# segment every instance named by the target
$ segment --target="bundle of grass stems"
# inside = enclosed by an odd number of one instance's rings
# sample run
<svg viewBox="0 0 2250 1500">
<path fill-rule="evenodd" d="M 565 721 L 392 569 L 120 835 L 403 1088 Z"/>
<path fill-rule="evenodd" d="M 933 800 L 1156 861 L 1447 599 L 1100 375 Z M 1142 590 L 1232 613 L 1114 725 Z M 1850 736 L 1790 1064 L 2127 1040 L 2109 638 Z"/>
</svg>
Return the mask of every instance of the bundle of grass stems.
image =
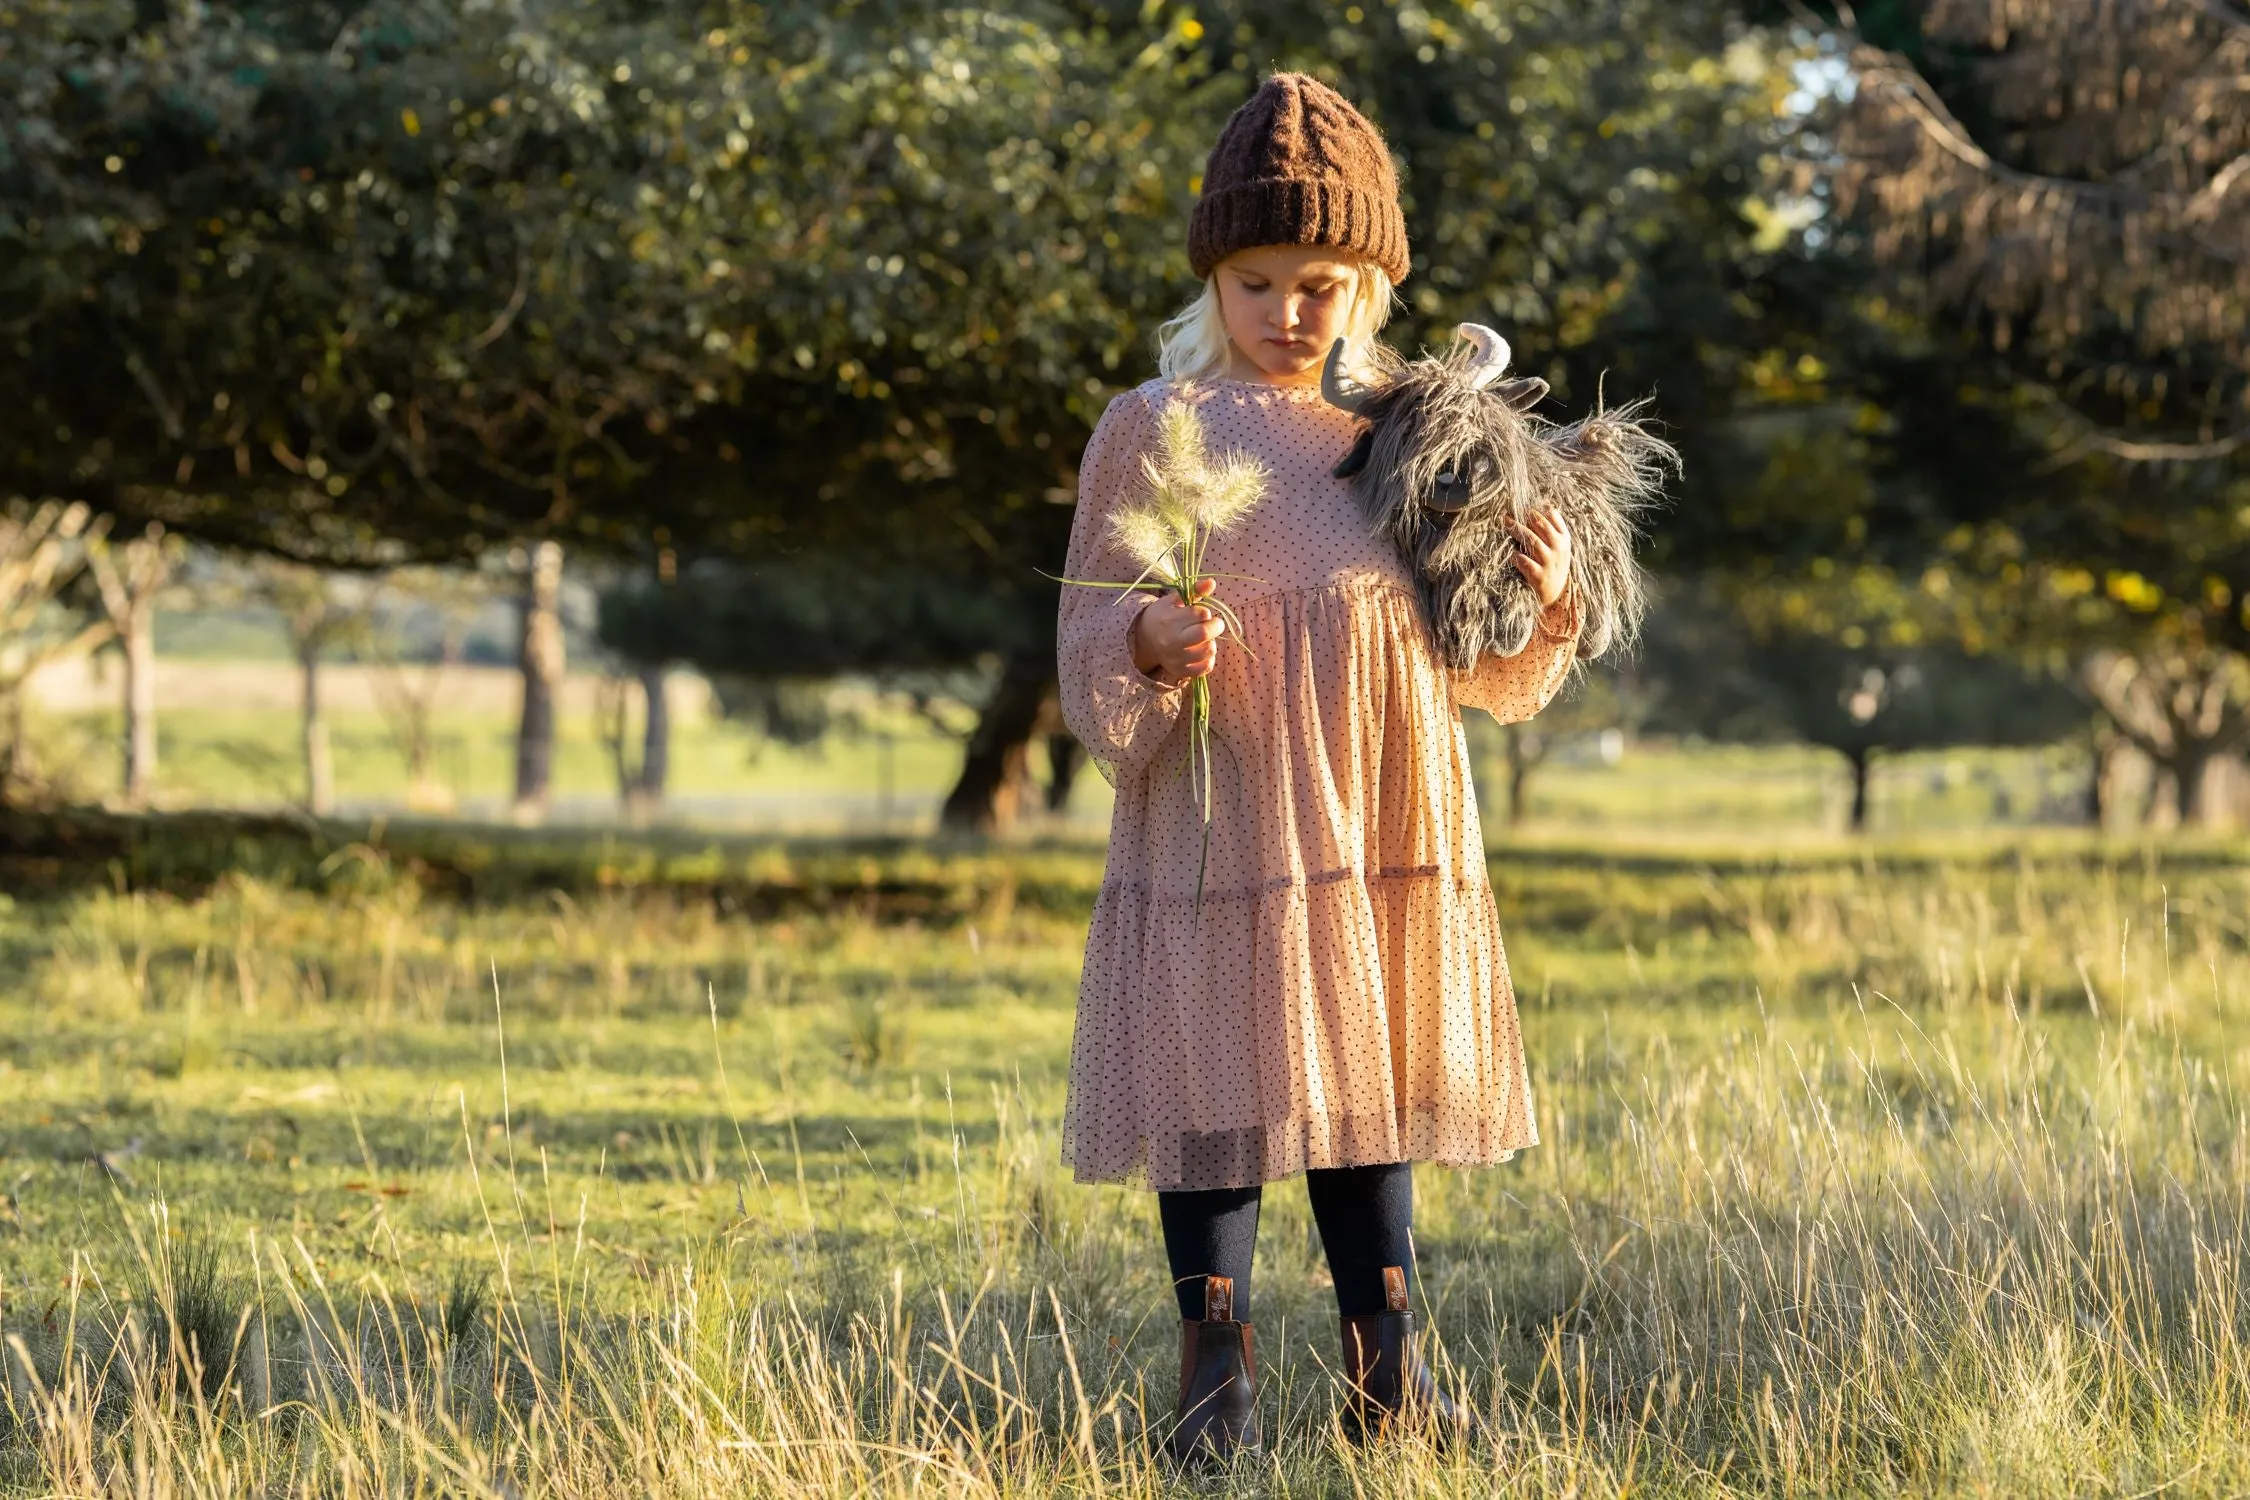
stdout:
<svg viewBox="0 0 2250 1500">
<path fill-rule="evenodd" d="M 1239 617 L 1215 592 L 1197 597 L 1206 582 L 1222 579 L 1257 580 L 1206 569 L 1211 543 L 1245 516 L 1264 496 L 1269 471 L 1256 457 L 1235 450 L 1215 457 L 1208 450 L 1201 418 L 1192 406 L 1175 400 L 1159 416 L 1157 449 L 1141 458 L 1147 489 L 1143 500 L 1113 512 L 1107 527 L 1112 544 L 1142 569 L 1130 582 L 1062 578 L 1066 584 L 1136 593 L 1172 593 L 1184 604 L 1209 608 L 1239 645 L 1243 637 Z M 1186 772 L 1202 815 L 1203 829 L 1196 884 L 1196 911 L 1200 917 L 1208 860 L 1212 811 L 1211 692 L 1209 675 L 1193 677 L 1186 683 L 1189 738 Z"/>
</svg>

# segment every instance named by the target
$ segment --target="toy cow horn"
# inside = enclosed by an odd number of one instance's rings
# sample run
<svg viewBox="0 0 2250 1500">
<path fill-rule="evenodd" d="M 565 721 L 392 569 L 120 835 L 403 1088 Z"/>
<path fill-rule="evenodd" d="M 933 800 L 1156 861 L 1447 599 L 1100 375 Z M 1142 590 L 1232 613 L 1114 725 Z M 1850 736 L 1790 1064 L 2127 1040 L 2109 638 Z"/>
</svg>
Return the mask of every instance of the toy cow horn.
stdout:
<svg viewBox="0 0 2250 1500">
<path fill-rule="evenodd" d="M 1322 396 L 1330 404 L 1355 416 L 1360 413 L 1373 391 L 1345 373 L 1343 368 L 1346 340 L 1339 337 L 1332 345 L 1324 365 L 1321 383 Z"/>
<path fill-rule="evenodd" d="M 1509 343 L 1495 330 L 1477 323 L 1463 323 L 1458 330 L 1460 336 L 1471 345 L 1472 355 L 1467 374 L 1471 389 L 1481 389 L 1495 381 L 1505 372 L 1511 357 Z"/>
</svg>

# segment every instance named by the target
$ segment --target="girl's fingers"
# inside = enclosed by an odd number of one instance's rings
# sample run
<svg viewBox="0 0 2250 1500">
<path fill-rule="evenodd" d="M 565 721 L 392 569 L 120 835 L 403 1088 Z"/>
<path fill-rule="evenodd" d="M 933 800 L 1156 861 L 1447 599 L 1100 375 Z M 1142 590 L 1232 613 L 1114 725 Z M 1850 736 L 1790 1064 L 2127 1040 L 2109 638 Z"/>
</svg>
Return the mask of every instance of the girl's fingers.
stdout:
<svg viewBox="0 0 2250 1500">
<path fill-rule="evenodd" d="M 1179 640 L 1183 646 L 1194 645 L 1212 641 L 1225 632 L 1224 621 L 1208 614 L 1200 620 L 1189 625 L 1180 633 Z"/>
<path fill-rule="evenodd" d="M 1163 637 L 1168 639 L 1169 649 L 1160 653 L 1166 657 L 1165 670 L 1176 678 L 1192 678 L 1208 675 L 1216 665 L 1215 641 L 1227 632 L 1224 618 L 1215 609 L 1198 602 L 1215 594 L 1216 580 L 1204 578 L 1192 586 L 1185 600 L 1176 594 L 1165 596 L 1168 614 L 1163 624 Z"/>
</svg>

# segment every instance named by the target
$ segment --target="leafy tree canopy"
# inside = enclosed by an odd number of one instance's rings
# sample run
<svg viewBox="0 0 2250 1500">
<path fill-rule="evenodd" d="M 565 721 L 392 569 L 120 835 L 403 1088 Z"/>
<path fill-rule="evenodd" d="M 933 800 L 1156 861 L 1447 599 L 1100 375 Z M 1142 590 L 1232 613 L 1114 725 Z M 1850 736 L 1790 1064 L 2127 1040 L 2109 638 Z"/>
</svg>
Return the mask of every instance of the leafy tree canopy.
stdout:
<svg viewBox="0 0 2250 1500">
<path fill-rule="evenodd" d="M 1760 238 L 1769 154 L 1788 128 L 1789 48 L 1715 5 L 1470 3 L 1322 10 L 1251 0 L 1186 11 L 1040 0 L 980 12 L 909 3 L 595 3 L 155 6 L 35 0 L 16 8 L 0 71 L 0 230 L 14 242 L 0 307 L 14 346 L 0 489 L 87 497 L 113 512 L 305 557 L 448 556 L 535 531 L 590 545 L 765 553 L 780 547 L 911 548 L 936 566 L 1009 565 L 1053 552 L 1079 442 L 1110 391 L 1146 373 L 1150 330 L 1189 290 L 1179 233 L 1215 125 L 1269 65 L 1307 65 L 1338 79 L 1384 123 L 1403 159 L 1419 262 L 1401 338 L 1433 341 L 1467 316 L 1501 323 L 1574 405 L 1610 389 L 1656 387 L 1692 435 L 1740 391 L 1821 274 L 1784 236 Z"/>
<path fill-rule="evenodd" d="M 0 163 L 0 229 L 16 242 L 0 317 L 14 338 L 10 424 L 0 488 L 87 497 L 118 513 L 161 515 L 218 540 L 354 561 L 391 549 L 449 557 L 519 533 L 757 550 L 776 525 L 744 497 L 833 498 L 879 467 L 884 486 L 943 478 L 955 465 L 947 422 L 989 429 L 988 445 L 1038 455 L 990 505 L 1041 504 L 1070 469 L 1052 434 L 1099 404 L 1095 368 L 1126 359 L 1125 299 L 1165 281 L 1148 259 L 1172 248 L 1136 226 L 1176 222 L 1189 189 L 1176 60 L 1162 40 L 1131 52 L 1060 17 L 879 5 L 389 4 L 363 8 L 37 4 L 20 12 L 0 67 L 7 155 Z"/>
</svg>

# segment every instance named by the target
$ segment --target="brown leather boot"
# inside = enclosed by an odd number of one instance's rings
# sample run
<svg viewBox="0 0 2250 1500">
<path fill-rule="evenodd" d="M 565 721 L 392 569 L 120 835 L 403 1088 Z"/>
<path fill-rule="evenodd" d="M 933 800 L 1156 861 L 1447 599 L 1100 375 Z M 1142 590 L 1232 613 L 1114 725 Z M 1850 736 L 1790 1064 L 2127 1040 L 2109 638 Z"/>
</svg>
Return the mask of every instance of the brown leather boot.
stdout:
<svg viewBox="0 0 2250 1500">
<path fill-rule="evenodd" d="M 1340 1318 L 1346 1382 L 1345 1432 L 1353 1442 L 1367 1442 L 1402 1428 L 1421 1429 L 1440 1442 L 1475 1435 L 1480 1428 L 1473 1413 L 1443 1394 L 1415 1345 L 1415 1315 L 1409 1310 L 1404 1268 L 1390 1266 L 1383 1271 L 1388 1312 Z"/>
<path fill-rule="evenodd" d="M 1171 1439 L 1171 1453 L 1182 1464 L 1225 1463 L 1242 1451 L 1257 1452 L 1263 1444 L 1255 1402 L 1256 1364 L 1252 1324 L 1233 1319 L 1233 1281 L 1229 1277 L 1207 1276 L 1205 1319 L 1182 1321 L 1178 1417 Z"/>
</svg>

